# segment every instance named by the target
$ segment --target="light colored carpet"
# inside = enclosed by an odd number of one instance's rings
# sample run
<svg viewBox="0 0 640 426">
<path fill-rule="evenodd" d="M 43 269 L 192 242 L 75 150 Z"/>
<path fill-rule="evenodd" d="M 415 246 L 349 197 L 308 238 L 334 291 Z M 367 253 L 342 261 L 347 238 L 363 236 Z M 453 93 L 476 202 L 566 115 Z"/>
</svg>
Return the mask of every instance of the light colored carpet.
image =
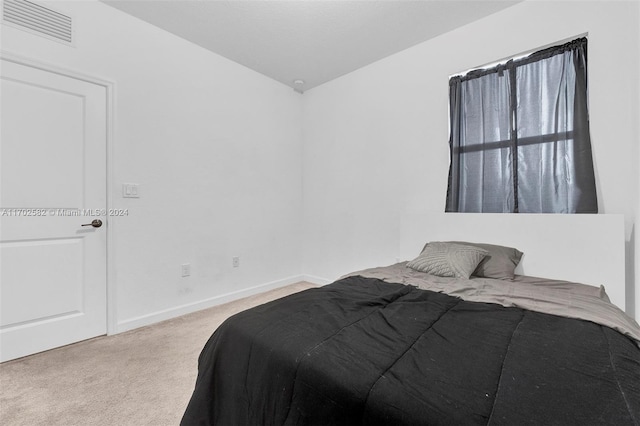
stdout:
<svg viewBox="0 0 640 426">
<path fill-rule="evenodd" d="M 197 358 L 202 348 L 214 330 L 230 315 L 277 298 L 313 287 L 307 283 L 297 283 L 170 320 L 117 335 L 101 337 L 1 364 L 0 369 L 0 425 L 58 425 L 71 426 L 110 425 L 124 426 L 153 425 L 178 425 L 193 390 L 197 373 Z"/>
</svg>

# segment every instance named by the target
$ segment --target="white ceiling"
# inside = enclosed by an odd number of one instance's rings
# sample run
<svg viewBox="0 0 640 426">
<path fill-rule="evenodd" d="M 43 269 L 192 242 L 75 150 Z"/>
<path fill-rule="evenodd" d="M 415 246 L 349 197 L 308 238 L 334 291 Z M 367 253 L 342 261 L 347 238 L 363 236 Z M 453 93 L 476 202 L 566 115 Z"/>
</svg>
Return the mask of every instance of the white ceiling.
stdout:
<svg viewBox="0 0 640 426">
<path fill-rule="evenodd" d="M 209 0 L 102 0 L 110 5 L 225 57 L 301 91 L 307 90 L 402 50 L 513 5 L 523 0 L 425 0 L 417 1 L 395 0 L 319 0 L 257 1 L 239 0 L 231 1 Z M 303 85 L 293 84 L 297 79 L 305 81 Z"/>
</svg>

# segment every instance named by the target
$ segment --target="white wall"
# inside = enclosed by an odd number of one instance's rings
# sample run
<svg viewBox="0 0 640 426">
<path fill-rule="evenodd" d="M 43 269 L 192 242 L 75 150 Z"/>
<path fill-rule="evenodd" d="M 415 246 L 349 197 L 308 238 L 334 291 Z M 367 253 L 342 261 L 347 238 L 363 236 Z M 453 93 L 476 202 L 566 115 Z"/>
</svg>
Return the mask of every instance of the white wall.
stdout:
<svg viewBox="0 0 640 426">
<path fill-rule="evenodd" d="M 448 167 L 448 78 L 451 74 L 589 32 L 589 62 L 592 135 L 602 213 L 624 213 L 627 222 L 628 282 L 634 285 L 634 240 L 631 232 L 636 218 L 640 220 L 638 135 L 640 54 L 639 15 L 637 3 L 591 2 L 548 3 L 526 2 L 400 53 L 300 95 L 289 88 L 99 2 L 49 2 L 51 6 L 75 17 L 77 44 L 74 49 L 9 27 L 2 27 L 1 50 L 116 82 L 116 96 L 112 194 L 116 208 L 129 208 L 129 218 L 112 219 L 116 318 L 118 331 L 162 319 L 246 292 L 261 284 L 279 285 L 302 277 L 333 280 L 346 271 L 396 261 L 401 215 L 416 210 L 443 211 Z M 141 183 L 141 199 L 121 199 L 121 182 Z M 192 263 L 192 277 L 180 278 L 181 263 Z M 241 256 L 241 268 L 233 269 L 230 257 Z M 640 291 L 636 291 L 636 305 L 640 307 Z"/>
<path fill-rule="evenodd" d="M 112 319 L 120 331 L 224 300 L 225 295 L 263 284 L 277 285 L 301 278 L 300 234 L 301 228 L 301 96 L 283 85 L 99 2 L 94 1 L 68 2 L 52 1 L 49 6 L 74 17 L 76 46 L 70 47 L 6 26 L 2 30 L 1 50 L 115 82 L 116 101 L 112 193 L 115 208 L 129 208 L 129 217 L 109 219 L 114 233 L 112 266 L 114 271 L 116 318 Z M 122 182 L 140 183 L 141 199 L 123 199 L 120 192 Z M 180 278 L 181 263 L 192 263 L 192 277 Z M 241 268 L 232 268 L 232 256 L 240 256 Z"/>
<path fill-rule="evenodd" d="M 634 278 L 634 285 L 631 289 L 627 288 L 634 294 L 635 303 L 633 307 L 635 309 L 636 319 L 640 318 L 640 238 L 634 238 L 636 244 L 633 246 L 635 253 L 635 257 L 631 267 L 631 274 Z M 635 224 L 640 224 L 640 146 L 640 142 L 638 142 L 636 165 L 637 181 L 639 190 L 637 195 L 636 204 Z M 640 99 L 640 83 L 636 77 L 638 95 L 638 99 Z M 636 119 L 636 123 L 638 127 L 637 134 L 640 135 L 640 119 Z M 640 29 L 637 33 L 637 45 L 640 46 Z M 638 7 L 637 14 L 638 18 L 638 22 L 640 22 L 640 7 Z M 640 71 L 640 53 L 637 58 L 638 62 L 638 68 Z M 634 237 L 637 232 L 634 225 Z"/>
<path fill-rule="evenodd" d="M 400 222 L 404 213 L 414 211 L 444 211 L 449 160 L 448 147 L 448 79 L 449 75 L 589 33 L 589 81 L 591 130 L 600 208 L 601 213 L 620 213 L 625 215 L 627 246 L 627 293 L 633 293 L 634 279 L 635 241 L 631 232 L 639 210 L 638 137 L 640 54 L 638 31 L 640 24 L 637 2 L 549 2 L 527 1 L 421 44 L 306 92 L 303 117 L 304 161 L 303 165 L 305 252 L 303 269 L 307 274 L 331 280 L 349 271 L 396 261 Z M 633 312 L 634 298 L 627 299 L 627 312 Z M 640 306 L 636 289 L 636 305 Z"/>
</svg>

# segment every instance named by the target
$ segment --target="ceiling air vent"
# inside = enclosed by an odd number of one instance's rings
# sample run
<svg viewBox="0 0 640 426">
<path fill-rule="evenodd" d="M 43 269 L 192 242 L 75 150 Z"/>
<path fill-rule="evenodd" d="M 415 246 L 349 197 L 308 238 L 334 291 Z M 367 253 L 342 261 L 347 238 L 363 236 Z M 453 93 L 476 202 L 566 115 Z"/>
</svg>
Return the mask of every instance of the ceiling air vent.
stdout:
<svg viewBox="0 0 640 426">
<path fill-rule="evenodd" d="M 3 22 L 42 36 L 69 44 L 72 44 L 72 18 L 68 16 L 38 4 L 24 0 L 5 0 L 3 10 Z"/>
</svg>

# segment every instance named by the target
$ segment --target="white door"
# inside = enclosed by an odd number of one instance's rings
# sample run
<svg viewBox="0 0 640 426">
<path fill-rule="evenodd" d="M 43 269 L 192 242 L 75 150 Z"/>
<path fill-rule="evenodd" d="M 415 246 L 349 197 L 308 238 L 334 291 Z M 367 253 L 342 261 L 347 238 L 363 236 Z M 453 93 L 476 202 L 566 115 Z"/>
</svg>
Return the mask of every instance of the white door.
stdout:
<svg viewBox="0 0 640 426">
<path fill-rule="evenodd" d="M 2 59 L 1 63 L 0 110 L 1 117 L 0 146 L 0 362 L 105 334 L 106 327 L 106 88 L 83 80 Z M 102 227 L 84 226 L 95 219 L 103 221 Z"/>
</svg>

